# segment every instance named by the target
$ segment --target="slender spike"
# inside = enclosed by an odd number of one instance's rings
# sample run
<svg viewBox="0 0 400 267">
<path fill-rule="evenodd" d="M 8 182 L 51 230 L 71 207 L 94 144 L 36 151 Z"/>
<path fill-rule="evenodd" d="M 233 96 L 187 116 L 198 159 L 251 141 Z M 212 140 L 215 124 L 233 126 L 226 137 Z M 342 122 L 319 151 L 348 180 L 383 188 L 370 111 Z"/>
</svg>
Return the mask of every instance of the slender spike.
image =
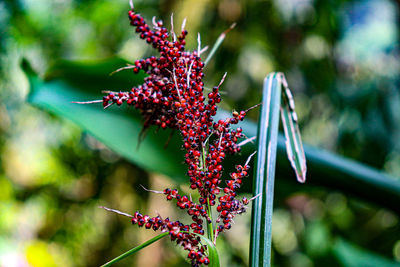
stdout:
<svg viewBox="0 0 400 267">
<path fill-rule="evenodd" d="M 173 37 L 173 40 L 175 43 L 176 39 L 176 35 L 174 31 L 174 20 L 173 13 L 171 13 L 171 33 Z"/>
<path fill-rule="evenodd" d="M 190 77 L 191 71 L 194 61 L 195 60 L 193 60 L 190 65 L 189 68 L 189 70 L 187 72 L 187 88 L 189 88 L 190 81 Z"/>
<path fill-rule="evenodd" d="M 255 139 L 258 137 L 254 136 L 250 138 L 248 138 L 239 143 L 238 146 L 240 146 L 240 147 L 246 144 L 255 141 L 253 140 L 257 140 Z"/>
<path fill-rule="evenodd" d="M 216 230 L 215 233 L 214 241 L 213 242 L 214 246 L 216 246 L 216 243 L 219 232 L 220 231 Z"/>
<path fill-rule="evenodd" d="M 201 54 L 208 50 L 208 48 L 210 47 L 206 46 L 204 47 L 200 50 L 200 54 Z"/>
<path fill-rule="evenodd" d="M 201 46 L 201 40 L 200 33 L 198 33 L 198 39 L 197 37 L 198 47 L 198 56 L 200 56 Z"/>
<path fill-rule="evenodd" d="M 173 76 L 175 84 L 175 85 L 179 99 L 181 99 L 180 93 L 179 90 L 177 83 L 175 71 L 175 67 L 173 67 Z"/>
<path fill-rule="evenodd" d="M 155 28 L 156 26 L 158 29 L 158 25 L 156 21 L 156 16 L 153 16 L 152 18 L 152 22 Z"/>
<path fill-rule="evenodd" d="M 249 202 L 254 200 L 261 196 L 263 194 L 260 193 L 258 194 L 257 195 L 253 197 L 248 200 Z"/>
<path fill-rule="evenodd" d="M 218 143 L 218 148 L 220 148 L 222 140 L 223 135 L 221 131 L 220 135 L 219 144 Z"/>
<path fill-rule="evenodd" d="M 101 103 L 104 101 L 102 100 L 94 100 L 92 101 L 73 101 L 70 103 L 81 104 L 90 104 L 97 103 Z"/>
<path fill-rule="evenodd" d="M 251 155 L 249 155 L 248 159 L 246 161 L 245 166 L 248 165 L 251 159 L 257 152 L 258 151 L 254 151 Z"/>
<path fill-rule="evenodd" d="M 132 218 L 135 217 L 127 213 L 119 211 L 119 210 L 108 208 L 103 206 L 99 206 L 99 208 L 101 208 L 111 212 L 117 213 L 117 214 Z"/>
<path fill-rule="evenodd" d="M 183 20 L 181 28 L 182 31 L 184 31 L 186 24 L 186 20 L 187 22 L 186 16 Z"/>
<path fill-rule="evenodd" d="M 213 134 L 213 131 L 206 139 L 202 145 L 204 149 L 205 147 L 205 146 L 209 140 L 210 138 Z"/>
<path fill-rule="evenodd" d="M 123 67 L 120 68 L 114 71 L 109 74 L 111 76 L 116 73 L 122 71 L 122 70 L 131 69 L 137 66 L 129 64 L 127 66 Z"/>
<path fill-rule="evenodd" d="M 215 53 L 216 51 L 222 43 L 226 36 L 229 31 L 231 31 L 236 25 L 236 23 L 233 23 L 229 28 L 222 33 L 220 35 L 217 39 L 209 54 L 204 62 L 205 67 L 211 59 Z"/>
<path fill-rule="evenodd" d="M 218 88 L 221 86 L 225 79 L 227 75 L 227 72 L 225 72 L 218 86 Z"/>
<path fill-rule="evenodd" d="M 111 103 L 109 104 L 104 107 L 104 110 L 108 108 L 109 107 L 115 103 Z"/>
<path fill-rule="evenodd" d="M 162 191 L 151 190 L 146 188 L 141 184 L 139 184 L 145 191 L 159 194 L 164 194 L 164 192 Z"/>
<path fill-rule="evenodd" d="M 258 103 L 260 104 L 257 104 L 245 110 L 246 113 L 249 111 L 262 105 L 262 103 Z"/>
<path fill-rule="evenodd" d="M 129 2 L 131 10 L 135 9 L 134 8 L 133 0 L 130 0 Z"/>
</svg>

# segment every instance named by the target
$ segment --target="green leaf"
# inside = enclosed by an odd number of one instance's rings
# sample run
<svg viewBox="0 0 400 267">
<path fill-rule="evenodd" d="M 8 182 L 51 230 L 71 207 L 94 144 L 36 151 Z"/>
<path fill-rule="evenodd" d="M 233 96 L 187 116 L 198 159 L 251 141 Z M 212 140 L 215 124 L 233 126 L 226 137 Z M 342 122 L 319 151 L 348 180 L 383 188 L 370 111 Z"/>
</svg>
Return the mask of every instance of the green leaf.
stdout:
<svg viewBox="0 0 400 267">
<path fill-rule="evenodd" d="M 180 181 L 184 181 L 186 170 L 182 163 L 183 157 L 180 140 L 177 133 L 171 140 L 168 149 L 163 148 L 170 135 L 170 131 L 150 129 L 144 141 L 138 145 L 138 137 L 142 129 L 142 120 L 140 115 L 136 110 L 125 107 L 120 108 L 112 107 L 104 111 L 101 104 L 76 104 L 71 101 L 84 101 L 102 98 L 101 89 L 128 90 L 132 86 L 143 82 L 143 75 L 135 76 L 131 74 L 129 79 L 118 73 L 114 77 L 109 76 L 110 71 L 123 65 L 122 61 L 117 65 L 114 60 L 100 64 L 62 63 L 53 68 L 51 75 L 52 80 L 45 82 L 34 75 L 31 71 L 27 71 L 31 89 L 28 100 L 35 105 L 43 109 L 72 121 L 101 141 L 114 151 L 145 169 L 166 174 Z M 55 77 L 64 77 L 62 80 Z M 172 153 L 176 157 L 170 157 Z M 26 71 L 29 66 L 25 66 Z"/>
<path fill-rule="evenodd" d="M 271 249 L 272 233 L 271 228 L 272 224 L 274 185 L 279 124 L 279 114 L 281 99 L 281 84 L 278 78 L 279 73 L 271 73 L 264 81 L 262 106 L 260 112 L 257 140 L 257 156 L 253 186 L 254 190 L 254 196 L 259 196 L 254 200 L 252 212 L 252 222 L 250 252 L 250 266 L 254 267 L 259 266 L 270 266 L 271 262 Z"/>
<path fill-rule="evenodd" d="M 219 257 L 218 252 L 215 246 L 212 241 L 204 236 L 194 233 L 192 233 L 200 237 L 203 242 L 207 245 L 208 251 L 208 257 L 210 261 L 209 267 L 220 267 Z"/>
<path fill-rule="evenodd" d="M 162 148 L 170 133 L 162 130 L 156 132 L 155 128 L 150 128 L 148 135 L 137 149 L 137 142 L 142 123 L 141 117 L 135 110 L 124 108 L 112 108 L 104 111 L 100 104 L 86 105 L 71 104 L 70 101 L 101 99 L 101 89 L 126 90 L 132 86 L 141 82 L 142 76 L 133 75 L 129 70 L 118 73 L 110 77 L 109 73 L 125 65 L 125 61 L 114 59 L 108 61 L 88 63 L 80 62 L 63 62 L 51 70 L 47 76 L 53 80 L 44 81 L 39 78 L 25 65 L 25 70 L 30 79 L 31 91 L 28 99 L 32 104 L 58 116 L 69 119 L 101 141 L 112 150 L 134 163 L 148 170 L 163 173 L 174 178 L 179 182 L 188 180 L 184 177 L 187 170 L 183 163 L 183 154 L 180 148 L 181 141 L 177 133 L 171 140 L 167 149 Z M 278 159 L 277 166 L 278 184 L 283 179 L 287 179 L 295 190 L 305 190 L 312 185 L 325 186 L 334 190 L 340 190 L 352 195 L 400 212 L 400 184 L 399 180 L 370 167 L 314 147 L 304 145 L 308 168 L 308 181 L 305 187 L 294 183 L 294 175 L 289 162 L 285 158 L 286 151 L 285 138 L 280 135 L 278 139 Z M 248 144 L 243 147 L 242 157 L 233 157 L 226 160 L 226 166 L 233 166 L 239 162 L 243 161 L 256 149 L 254 145 Z M 257 135 L 257 125 L 249 120 L 245 120 L 241 125 L 245 134 L 250 137 Z M 230 113 L 220 110 L 217 114 L 217 119 L 229 117 Z M 250 192 L 250 188 L 245 184 L 243 188 Z"/>
<path fill-rule="evenodd" d="M 281 113 L 282 123 L 286 139 L 287 156 L 292 166 L 296 173 L 297 180 L 302 183 L 304 183 L 306 178 L 306 173 L 307 169 L 306 164 L 306 160 L 299 129 L 297 121 L 297 115 L 295 112 L 295 107 L 293 98 L 291 92 L 288 87 L 286 80 L 283 73 L 279 73 L 277 77 L 280 81 L 282 85 L 282 100 Z"/>
<path fill-rule="evenodd" d="M 335 243 L 333 247 L 333 254 L 339 261 L 343 266 L 350 267 L 357 267 L 361 266 L 366 267 L 377 267 L 375 266 L 384 267 L 396 267 L 400 266 L 399 262 L 395 262 L 376 254 L 366 250 L 360 248 L 342 239 L 338 239 Z"/>
<path fill-rule="evenodd" d="M 163 233 L 158 235 L 149 240 L 134 248 L 124 253 L 110 261 L 100 267 L 105 267 L 110 266 L 133 254 L 137 252 L 155 242 L 166 236 L 168 236 L 169 232 L 165 232 Z"/>
</svg>

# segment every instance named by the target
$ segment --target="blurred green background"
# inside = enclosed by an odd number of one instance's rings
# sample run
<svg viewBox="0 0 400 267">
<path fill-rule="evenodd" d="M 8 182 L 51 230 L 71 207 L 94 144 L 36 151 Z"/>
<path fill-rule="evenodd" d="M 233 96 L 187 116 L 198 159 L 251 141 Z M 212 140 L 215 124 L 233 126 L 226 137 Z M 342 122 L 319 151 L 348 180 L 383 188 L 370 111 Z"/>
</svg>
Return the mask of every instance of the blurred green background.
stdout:
<svg viewBox="0 0 400 267">
<path fill-rule="evenodd" d="M 187 187 L 159 174 L 148 172 L 123 159 L 69 121 L 55 117 L 26 103 L 28 82 L 20 67 L 22 58 L 26 58 L 41 76 L 59 59 L 80 60 L 95 60 L 118 56 L 129 61 L 155 54 L 153 50 L 135 35 L 127 18 L 128 0 L 7 0 L 0 3 L 0 266 L 98 266 L 154 235 L 151 231 L 132 227 L 127 219 L 106 212 L 97 206 L 102 205 L 130 212 L 138 209 L 151 215 L 158 213 L 175 218 L 185 217 L 162 197 L 144 192 L 138 184 L 158 190 L 174 185 L 185 191 Z M 355 1 L 295 0 L 248 1 L 240 0 L 207 0 L 163 1 L 134 1 L 136 8 L 149 22 L 153 15 L 162 18 L 169 26 L 169 15 L 174 12 L 176 28 L 187 16 L 188 48 L 195 48 L 197 32 L 201 33 L 202 43 L 212 45 L 220 33 L 237 21 L 237 26 L 229 34 L 206 70 L 205 86 L 217 84 L 224 72 L 229 72 L 223 88 L 223 108 L 241 110 L 258 103 L 264 76 L 271 71 L 283 71 L 294 94 L 304 142 L 363 162 L 396 176 L 400 176 L 400 121 L 399 56 L 400 2 L 384 0 Z M 351 259 L 371 254 L 347 247 L 349 242 L 400 264 L 400 237 L 399 214 L 327 188 L 277 194 L 273 224 L 273 266 L 355 266 Z M 248 266 L 250 212 L 236 218 L 234 227 L 219 241 L 218 248 L 223 266 Z M 183 266 L 186 255 L 167 240 L 163 240 L 121 262 L 118 266 Z M 96 82 L 87 80 L 88 87 Z M 371 266 L 378 266 L 371 258 Z M 250 115 L 256 119 L 256 112 Z"/>
</svg>

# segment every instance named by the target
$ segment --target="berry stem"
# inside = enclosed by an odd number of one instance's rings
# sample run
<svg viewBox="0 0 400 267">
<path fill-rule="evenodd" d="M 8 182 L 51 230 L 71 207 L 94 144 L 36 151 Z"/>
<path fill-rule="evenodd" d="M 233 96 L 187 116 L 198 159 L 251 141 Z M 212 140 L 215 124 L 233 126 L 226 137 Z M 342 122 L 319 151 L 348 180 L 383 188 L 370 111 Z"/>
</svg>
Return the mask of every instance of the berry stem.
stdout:
<svg viewBox="0 0 400 267">
<path fill-rule="evenodd" d="M 213 243 L 214 241 L 214 234 L 212 220 L 212 212 L 211 208 L 209 195 L 206 197 L 207 201 L 207 214 L 210 220 L 207 224 L 207 229 L 208 237 Z M 203 143 L 202 148 L 202 163 L 203 171 L 205 171 L 207 170 L 206 165 L 206 155 L 205 146 Z"/>
<path fill-rule="evenodd" d="M 207 197 L 207 212 L 209 219 L 210 217 L 210 222 L 208 222 L 207 226 L 208 238 L 214 243 L 213 225 L 212 222 L 212 213 L 210 203 L 209 197 Z"/>
</svg>

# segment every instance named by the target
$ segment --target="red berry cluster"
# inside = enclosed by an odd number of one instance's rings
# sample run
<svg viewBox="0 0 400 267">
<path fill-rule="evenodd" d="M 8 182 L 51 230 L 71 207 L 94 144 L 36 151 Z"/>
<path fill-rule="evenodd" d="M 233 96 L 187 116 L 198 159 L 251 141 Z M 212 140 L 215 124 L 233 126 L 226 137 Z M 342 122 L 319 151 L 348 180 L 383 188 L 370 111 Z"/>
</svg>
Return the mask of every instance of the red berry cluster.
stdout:
<svg viewBox="0 0 400 267">
<path fill-rule="evenodd" d="M 216 224 L 222 222 L 210 236 L 217 238 L 218 233 L 231 228 L 231 222 L 235 215 L 242 213 L 249 201 L 245 198 L 240 201 L 236 199 L 236 192 L 242 183 L 242 179 L 248 175 L 249 166 L 236 166 L 236 172 L 232 173 L 225 187 L 221 185 L 223 169 L 222 163 L 227 153 L 232 154 L 240 152 L 241 148 L 237 141 L 244 137 L 241 127 L 232 130 L 231 126 L 243 120 L 246 115 L 246 111 L 232 112 L 232 118 L 215 122 L 213 118 L 217 111 L 217 104 L 221 102 L 221 96 L 219 90 L 225 76 L 219 85 L 213 88 L 206 99 L 204 95 L 203 71 L 204 65 L 200 57 L 201 53 L 200 44 L 196 51 L 185 51 L 185 38 L 188 32 L 183 29 L 178 37 L 171 31 L 172 41 L 168 31 L 163 25 L 162 21 L 153 21 L 154 26 L 152 30 L 141 16 L 132 9 L 129 13 L 129 18 L 132 26 L 136 27 L 136 32 L 159 52 L 159 57 L 152 57 L 135 61 L 132 67 L 134 74 L 144 70 L 148 75 L 141 86 L 133 87 L 129 92 L 111 92 L 103 98 L 103 107 L 108 107 L 113 104 L 122 105 L 124 102 L 140 110 L 144 118 L 144 127 L 155 125 L 164 129 L 168 128 L 177 129 L 181 134 L 183 141 L 183 148 L 186 152 L 185 157 L 191 189 L 198 190 L 200 196 L 198 205 L 186 196 L 179 195 L 177 190 L 165 189 L 163 192 L 168 200 L 176 199 L 178 208 L 186 209 L 188 214 L 192 217 L 193 223 L 188 225 L 163 219 L 159 216 L 152 218 L 136 213 L 131 222 L 152 230 L 169 231 L 171 239 L 182 245 L 185 249 L 190 251 L 188 256 L 194 266 L 209 263 L 204 246 L 199 245 L 199 240 L 194 233 L 204 235 L 203 222 L 213 224 L 210 214 L 211 207 L 219 203 L 216 209 L 219 214 Z M 223 192 L 223 196 L 218 196 Z"/>
<path fill-rule="evenodd" d="M 182 246 L 184 249 L 190 251 L 188 256 L 195 264 L 202 264 L 209 265 L 209 260 L 205 253 L 206 247 L 200 243 L 200 237 L 197 237 L 189 233 L 189 226 L 185 225 L 178 221 L 172 221 L 168 218 L 162 220 L 161 216 L 152 217 L 152 218 L 146 215 L 143 215 L 136 211 L 131 220 L 132 224 L 136 224 L 140 227 L 144 227 L 147 229 L 152 229 L 155 231 L 160 230 L 164 232 L 168 231 L 170 236 L 171 240 Z"/>
<path fill-rule="evenodd" d="M 175 198 L 177 201 L 177 206 L 182 209 L 188 209 L 187 213 L 191 216 L 194 223 L 191 224 L 190 227 L 193 231 L 195 233 L 202 235 L 204 235 L 203 224 L 203 220 L 199 217 L 204 217 L 208 222 L 210 219 L 203 205 L 193 203 L 187 196 L 183 196 L 179 195 L 177 190 L 175 189 L 172 190 L 168 188 L 163 191 L 163 192 L 166 196 L 167 200 L 171 200 Z"/>
</svg>

